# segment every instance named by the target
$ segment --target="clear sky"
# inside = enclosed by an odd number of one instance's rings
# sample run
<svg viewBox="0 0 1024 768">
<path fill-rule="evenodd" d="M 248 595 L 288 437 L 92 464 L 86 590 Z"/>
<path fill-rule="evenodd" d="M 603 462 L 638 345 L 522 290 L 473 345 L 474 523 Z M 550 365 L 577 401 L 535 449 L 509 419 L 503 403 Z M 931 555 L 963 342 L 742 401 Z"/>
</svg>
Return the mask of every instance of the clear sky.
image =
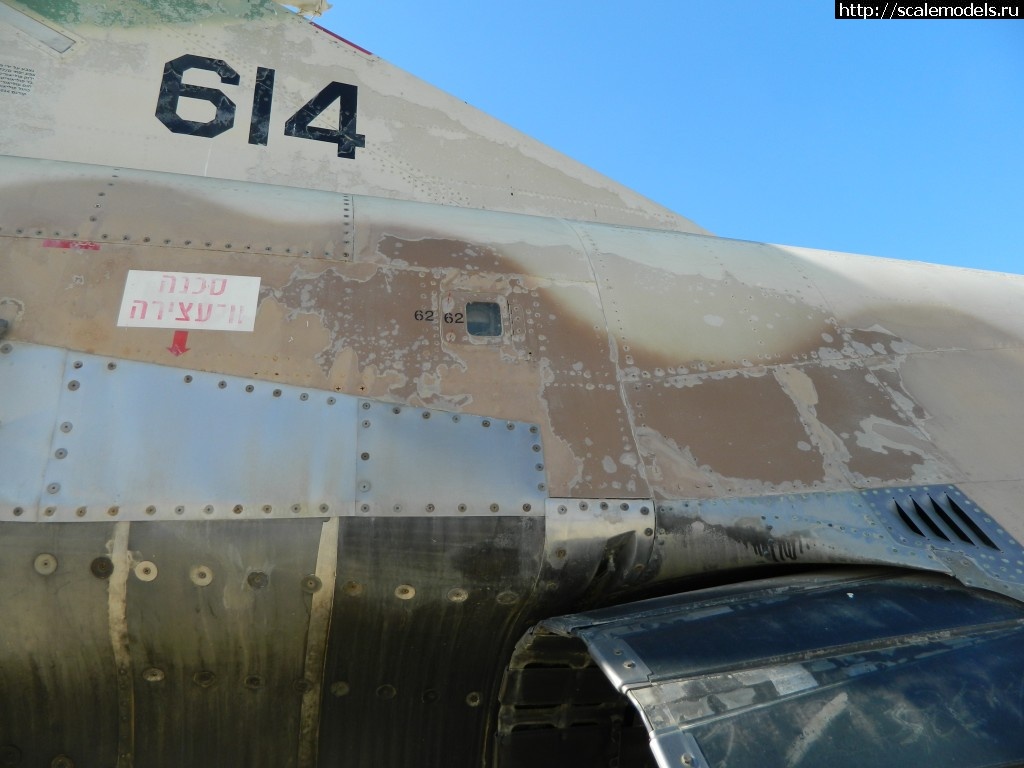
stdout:
<svg viewBox="0 0 1024 768">
<path fill-rule="evenodd" d="M 1024 20 L 836 21 L 831 0 L 635 0 L 630 4 L 600 0 L 519 0 L 507 3 L 472 0 L 379 0 L 361 3 L 334 0 L 335 7 L 317 22 L 463 100 L 723 236 L 1024 273 Z"/>
</svg>

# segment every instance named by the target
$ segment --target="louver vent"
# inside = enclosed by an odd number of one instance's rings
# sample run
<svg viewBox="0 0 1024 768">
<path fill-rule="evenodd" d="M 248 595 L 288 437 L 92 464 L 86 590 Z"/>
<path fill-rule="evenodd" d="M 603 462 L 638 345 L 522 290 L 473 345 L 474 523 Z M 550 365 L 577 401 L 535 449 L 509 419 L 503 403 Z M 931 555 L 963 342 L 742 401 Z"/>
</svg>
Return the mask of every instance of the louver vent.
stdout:
<svg viewBox="0 0 1024 768">
<path fill-rule="evenodd" d="M 997 551 L 1001 550 L 971 516 L 952 498 L 947 494 L 934 494 L 914 495 L 892 500 L 894 511 L 912 533 L 934 542 L 943 541 L 970 547 L 982 547 Z"/>
</svg>

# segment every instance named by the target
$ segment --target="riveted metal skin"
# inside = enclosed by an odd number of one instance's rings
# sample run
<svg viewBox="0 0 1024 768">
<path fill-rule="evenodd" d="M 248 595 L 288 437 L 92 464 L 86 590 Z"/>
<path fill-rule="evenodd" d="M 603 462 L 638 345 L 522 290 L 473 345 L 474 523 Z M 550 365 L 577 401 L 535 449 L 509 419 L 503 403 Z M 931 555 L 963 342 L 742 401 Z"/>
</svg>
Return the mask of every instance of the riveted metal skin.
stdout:
<svg viewBox="0 0 1024 768">
<path fill-rule="evenodd" d="M 502 126 L 267 0 L 0 0 L 0 318 L 0 693 L 0 758 L 30 766 L 362 768 L 702 764 L 703 754 L 668 717 L 652 751 L 636 749 L 640 711 L 624 709 L 578 636 L 548 646 L 543 622 L 642 599 L 762 575 L 855 564 L 938 572 L 1014 599 L 1023 599 L 1024 278 L 718 238 Z M 639 654 L 604 670 L 618 682 L 654 668 Z M 246 290 L 219 305 L 230 280 Z"/>
</svg>

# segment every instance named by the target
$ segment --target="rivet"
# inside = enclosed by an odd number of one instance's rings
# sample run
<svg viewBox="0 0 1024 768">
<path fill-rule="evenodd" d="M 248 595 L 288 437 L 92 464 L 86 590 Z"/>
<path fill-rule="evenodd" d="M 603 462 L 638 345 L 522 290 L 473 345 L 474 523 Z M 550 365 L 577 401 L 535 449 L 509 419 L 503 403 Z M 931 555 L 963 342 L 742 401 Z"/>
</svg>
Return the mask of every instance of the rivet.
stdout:
<svg viewBox="0 0 1024 768">
<path fill-rule="evenodd" d="M 535 452 L 540 452 L 542 447 L 538 444 L 534 444 L 531 449 Z"/>
<path fill-rule="evenodd" d="M 56 511 L 56 507 L 48 507 L 44 509 L 44 516 L 48 517 L 52 517 Z"/>
<path fill-rule="evenodd" d="M 13 510 L 13 515 L 16 516 L 20 516 L 22 515 L 24 511 L 22 507 L 15 507 Z"/>
<path fill-rule="evenodd" d="M 528 503 L 524 503 L 526 504 L 523 504 L 522 508 L 524 512 L 530 512 L 532 509 L 532 505 Z"/>
<path fill-rule="evenodd" d="M 320 513 L 325 514 L 329 512 L 329 505 L 325 503 L 321 503 L 318 508 L 320 512 Z"/>
<path fill-rule="evenodd" d="M 511 431 L 515 429 L 515 424 L 510 422 L 506 424 L 506 428 Z"/>
<path fill-rule="evenodd" d="M 233 507 L 232 512 L 237 515 L 242 514 L 243 510 L 243 506 L 239 504 L 237 504 Z"/>
<path fill-rule="evenodd" d="M 314 689 L 313 683 L 303 678 L 296 679 L 293 684 L 293 688 L 297 694 L 305 695 Z"/>
<path fill-rule="evenodd" d="M 151 505 L 150 505 L 145 508 L 145 513 L 148 515 L 154 515 L 157 511 L 155 506 Z"/>
<path fill-rule="evenodd" d="M 79 389 L 80 383 L 76 380 L 70 380 L 67 386 L 68 390 L 75 391 Z"/>
<path fill-rule="evenodd" d="M 193 379 L 192 375 L 184 375 L 183 379 L 185 383 L 190 383 L 194 380 Z"/>
<path fill-rule="evenodd" d="M 322 587 L 322 580 L 314 574 L 311 574 L 304 577 L 302 581 L 302 588 L 305 593 L 309 594 L 313 594 L 319 591 Z"/>
<path fill-rule="evenodd" d="M 428 503 L 425 508 L 426 512 L 430 513 L 434 512 L 436 508 L 434 504 L 430 503 Z"/>
<path fill-rule="evenodd" d="M 361 424 L 363 428 L 368 428 L 371 426 L 371 422 L 368 420 L 363 420 Z"/>
<path fill-rule="evenodd" d="M 226 381 L 222 380 L 218 382 L 218 387 L 222 389 L 226 388 L 227 384 Z"/>
<path fill-rule="evenodd" d="M 602 511 L 606 511 L 610 508 L 607 502 L 601 502 L 599 506 Z"/>
<path fill-rule="evenodd" d="M 114 517 L 119 514 L 119 506 L 110 506 L 107 511 L 108 516 Z"/>
<path fill-rule="evenodd" d="M 106 366 L 108 370 L 112 371 L 116 369 L 117 368 L 117 364 L 113 362 L 108 362 L 107 366 Z"/>
<path fill-rule="evenodd" d="M 200 687 L 207 688 L 213 685 L 216 679 L 216 675 L 212 671 L 206 670 L 202 670 L 195 673 L 192 678 L 194 683 Z"/>
<path fill-rule="evenodd" d="M 213 577 L 212 569 L 205 565 L 198 565 L 191 568 L 189 573 L 190 579 L 196 586 L 204 587 L 212 583 Z"/>
<path fill-rule="evenodd" d="M 463 588 L 453 588 L 446 593 L 446 597 L 450 602 L 457 603 L 465 602 L 468 598 L 468 591 Z"/>
<path fill-rule="evenodd" d="M 567 550 L 564 548 L 558 548 L 555 553 L 557 558 L 562 559 L 567 556 Z"/>
<path fill-rule="evenodd" d="M 579 503 L 579 509 L 583 511 L 584 511 L 588 510 L 589 506 L 587 502 L 583 501 L 582 501 L 580 502 Z"/>
<path fill-rule="evenodd" d="M 463 513 L 467 511 L 467 505 L 465 504 L 459 504 L 457 508 L 460 513 Z"/>
<path fill-rule="evenodd" d="M 165 678 L 165 674 L 160 668 L 151 667 L 146 669 L 142 672 L 142 676 L 145 681 L 153 683 L 163 681 Z"/>
<path fill-rule="evenodd" d="M 537 434 L 539 430 L 537 426 L 530 426 L 529 430 L 531 434 Z"/>
<path fill-rule="evenodd" d="M 366 410 L 370 410 L 371 404 L 368 402 L 363 402 L 361 405 L 362 409 Z"/>
<path fill-rule="evenodd" d="M 360 507 L 360 511 L 364 513 L 368 513 L 370 510 L 370 505 L 368 504 L 362 504 Z"/>
<path fill-rule="evenodd" d="M 298 398 L 302 401 L 308 401 L 309 397 L 308 393 L 304 392 L 300 394 L 300 398 Z"/>
<path fill-rule="evenodd" d="M 456 414 L 452 416 L 452 419 L 453 423 L 459 423 L 460 421 L 460 415 Z"/>
<path fill-rule="evenodd" d="M 372 487 L 370 481 L 361 481 L 359 484 L 359 490 L 364 493 L 369 491 Z"/>
<path fill-rule="evenodd" d="M 334 405 L 336 402 L 336 398 L 332 396 L 328 397 L 326 401 L 328 405 Z"/>
<path fill-rule="evenodd" d="M 474 708 L 479 706 L 481 702 L 481 695 L 477 692 L 474 691 L 469 693 L 466 697 L 465 702 L 466 700 L 467 705 Z"/>
<path fill-rule="evenodd" d="M 647 536 L 652 536 L 654 531 L 650 528 L 646 528 L 644 532 L 646 537 Z"/>
<path fill-rule="evenodd" d="M 135 576 L 141 581 L 146 582 L 150 582 L 156 579 L 158 572 L 156 565 L 149 561 L 144 561 L 137 564 L 134 569 Z"/>
<path fill-rule="evenodd" d="M 53 494 L 57 494 L 60 490 L 61 487 L 59 483 L 50 483 L 47 487 L 47 492 L 52 495 Z"/>
<path fill-rule="evenodd" d="M 179 505 L 174 508 L 174 510 L 175 514 L 179 515 L 183 514 L 185 510 L 184 506 Z"/>
<path fill-rule="evenodd" d="M 482 421 L 482 426 L 486 428 L 490 427 L 491 425 L 491 421 L 486 419 Z"/>
<path fill-rule="evenodd" d="M 280 397 L 282 394 L 282 390 L 278 389 L 274 389 L 272 393 L 273 397 Z"/>
<path fill-rule="evenodd" d="M 350 692 L 350 687 L 348 683 L 343 681 L 337 681 L 331 684 L 330 689 L 331 694 L 336 698 L 340 698 L 346 695 Z"/>
<path fill-rule="evenodd" d="M 49 575 L 55 572 L 58 564 L 55 556 L 48 553 L 44 553 L 37 555 L 34 561 L 34 570 L 41 575 Z"/>
<path fill-rule="evenodd" d="M 394 591 L 395 596 L 403 600 L 408 600 L 415 597 L 415 588 L 410 585 L 402 584 L 397 587 Z"/>
<path fill-rule="evenodd" d="M 77 517 L 84 517 L 87 512 L 87 508 L 83 506 L 77 508 L 75 513 Z"/>
<path fill-rule="evenodd" d="M 69 433 L 72 431 L 73 427 L 72 423 L 65 421 L 60 426 L 60 430 L 65 433 Z"/>
<path fill-rule="evenodd" d="M 499 604 L 506 605 L 510 605 L 516 603 L 519 599 L 517 593 L 510 591 L 503 591 L 497 595 L 496 600 Z"/>
<path fill-rule="evenodd" d="M 264 504 L 261 508 L 263 513 L 268 514 L 272 513 L 272 506 L 268 504 Z"/>
<path fill-rule="evenodd" d="M 263 686 L 263 678 L 258 675 L 248 675 L 244 680 L 245 687 L 255 690 Z"/>
<path fill-rule="evenodd" d="M 564 505 L 560 505 L 558 508 L 558 514 L 562 514 L 563 515 L 567 513 L 567 507 Z"/>
<path fill-rule="evenodd" d="M 245 392 L 250 393 L 254 392 L 254 386 L 250 384 L 245 386 Z"/>
<path fill-rule="evenodd" d="M 489 508 L 492 513 L 495 513 L 499 511 L 499 505 L 495 503 L 492 503 Z"/>
<path fill-rule="evenodd" d="M 267 586 L 269 582 L 267 574 L 261 571 L 255 571 L 248 573 L 247 582 L 252 589 L 261 589 Z"/>
<path fill-rule="evenodd" d="M 428 419 L 432 416 L 431 415 L 429 411 L 424 411 L 422 414 L 422 418 L 424 419 Z"/>
<path fill-rule="evenodd" d="M 648 507 L 646 506 L 642 506 L 640 510 L 641 514 L 644 515 L 649 515 L 650 511 Z"/>
<path fill-rule="evenodd" d="M 81 361 L 74 361 L 73 366 L 74 369 L 81 369 L 83 366 L 83 362 Z"/>
<path fill-rule="evenodd" d="M 423 703 L 433 703 L 437 701 L 439 697 L 438 691 L 431 689 L 427 689 L 422 695 L 421 700 L 422 698 Z"/>
<path fill-rule="evenodd" d="M 360 458 L 365 461 L 370 459 L 370 454 L 367 452 L 362 452 Z"/>
<path fill-rule="evenodd" d="M 203 507 L 203 512 L 208 515 L 213 513 L 215 508 L 211 505 L 207 505 Z"/>
<path fill-rule="evenodd" d="M 537 487 L 539 491 L 545 491 L 546 487 L 547 486 L 543 483 L 539 483 Z"/>
<path fill-rule="evenodd" d="M 542 471 L 544 470 L 544 466 L 541 462 L 535 465 L 536 472 L 537 471 Z"/>
<path fill-rule="evenodd" d="M 392 409 L 392 413 L 396 415 L 400 414 L 401 412 L 401 408 L 397 407 L 393 407 Z"/>
<path fill-rule="evenodd" d="M 376 690 L 376 697 L 387 700 L 394 698 L 397 693 L 397 691 L 394 686 L 387 684 L 379 686 Z"/>
<path fill-rule="evenodd" d="M 363 591 L 363 586 L 359 582 L 353 581 L 348 581 L 343 585 L 342 589 L 345 593 L 347 595 L 351 597 L 356 597 L 362 595 Z"/>
<path fill-rule="evenodd" d="M 393 506 L 393 512 L 397 514 L 401 513 L 402 509 L 401 505 L 397 504 Z"/>
<path fill-rule="evenodd" d="M 109 557 L 101 556 L 92 560 L 90 566 L 90 570 L 93 575 L 98 578 L 103 579 L 109 578 L 113 574 L 114 566 L 112 561 Z"/>
</svg>

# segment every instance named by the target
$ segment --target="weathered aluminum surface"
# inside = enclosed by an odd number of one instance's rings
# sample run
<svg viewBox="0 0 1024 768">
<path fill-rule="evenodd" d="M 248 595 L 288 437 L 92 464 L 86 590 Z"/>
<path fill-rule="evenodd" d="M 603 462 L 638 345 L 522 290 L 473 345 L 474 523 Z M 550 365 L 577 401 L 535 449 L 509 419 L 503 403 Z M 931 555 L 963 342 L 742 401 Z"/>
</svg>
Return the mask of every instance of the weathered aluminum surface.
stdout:
<svg viewBox="0 0 1024 768">
<path fill-rule="evenodd" d="M 539 428 L 532 424 L 364 401 L 359 402 L 357 451 L 360 459 L 356 479 L 357 514 L 376 515 L 542 515 L 546 491 L 545 468 Z"/>
<path fill-rule="evenodd" d="M 459 414 L 401 407 L 295 387 L 124 361 L 13 343 L 0 356 L 0 383 L 12 396 L 4 401 L 0 449 L 11 458 L 0 486 L 0 515 L 19 521 L 175 520 L 240 519 L 351 515 L 543 515 L 546 494 L 544 458 L 537 425 Z"/>
<path fill-rule="evenodd" d="M 45 469 L 50 457 L 55 427 L 60 431 L 60 425 L 54 422 L 60 398 L 65 352 L 58 349 L 11 343 L 0 341 L 0 444 L 0 465 L 3 469 L 3 480 L 0 484 L 0 515 L 7 520 L 16 507 L 22 507 L 23 513 L 33 517 L 43 489 Z"/>
</svg>

